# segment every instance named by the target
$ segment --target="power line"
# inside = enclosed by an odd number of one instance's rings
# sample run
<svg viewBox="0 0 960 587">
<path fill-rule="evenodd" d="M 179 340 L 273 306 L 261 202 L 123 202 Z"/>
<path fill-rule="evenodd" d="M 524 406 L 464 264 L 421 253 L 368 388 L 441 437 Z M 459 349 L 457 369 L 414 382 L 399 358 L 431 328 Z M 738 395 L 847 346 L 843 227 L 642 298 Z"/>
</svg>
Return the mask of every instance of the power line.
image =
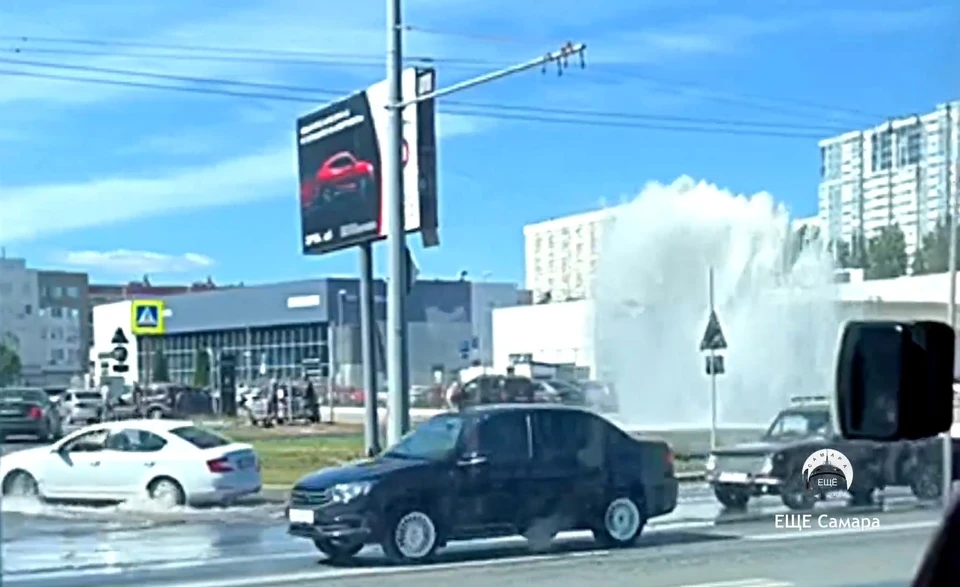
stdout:
<svg viewBox="0 0 960 587">
<path fill-rule="evenodd" d="M 813 139 L 822 138 L 820 134 L 782 131 L 771 129 L 727 128 L 692 119 L 685 125 L 659 123 L 653 116 L 646 122 L 632 119 L 630 113 L 604 113 L 609 119 L 605 120 L 579 115 L 551 116 L 548 109 L 542 115 L 483 111 L 467 102 L 459 102 L 455 108 L 445 108 L 440 112 L 464 116 L 490 119 L 578 125 L 582 126 L 616 128 L 628 128 L 708 134 L 726 134 L 731 135 Z M 0 69 L 0 75 L 5 75 L 56 81 L 159 90 L 165 90 L 207 95 L 215 95 L 242 98 L 283 101 L 316 105 L 323 100 L 306 96 L 298 96 L 275 93 L 239 92 L 216 88 L 177 86 L 122 80 L 72 76 L 4 69 Z"/>
<path fill-rule="evenodd" d="M 228 96 L 233 97 L 316 104 L 318 100 L 305 97 L 276 94 L 245 92 L 238 92 L 222 89 L 182 86 L 173 86 L 143 82 L 85 77 L 75 77 L 56 74 L 0 69 L 0 75 L 4 75 L 67 82 L 86 83 L 98 85 L 113 86 L 143 89 L 166 90 L 198 94 Z"/>
<path fill-rule="evenodd" d="M 251 82 L 213 78 L 149 72 L 74 64 L 60 64 L 28 60 L 0 58 L 0 64 L 16 65 L 51 69 L 136 77 L 180 82 L 241 87 L 270 90 L 285 92 L 310 93 L 333 96 L 349 95 L 349 92 L 320 88 L 267 83 Z"/>
<path fill-rule="evenodd" d="M 748 127 L 778 129 L 807 130 L 821 130 L 827 132 L 845 132 L 845 129 L 828 126 L 812 126 L 808 124 L 794 124 L 773 122 L 678 116 L 672 115 L 650 114 L 557 108 L 549 107 L 512 105 L 504 104 L 488 104 L 454 101 L 445 101 L 446 105 L 499 110 L 538 114 L 547 114 L 627 120 L 724 125 L 735 127 Z"/>
<path fill-rule="evenodd" d="M 372 56 L 361 56 L 357 55 L 339 56 L 334 53 L 324 57 L 313 57 L 309 58 L 289 56 L 251 55 L 219 53 L 214 54 L 157 52 L 141 52 L 119 53 L 105 49 L 74 49 L 18 46 L 16 47 L 0 48 L 0 51 L 13 54 L 58 55 L 74 57 L 108 57 L 114 59 L 148 59 L 195 62 L 258 63 L 291 66 L 321 66 L 325 65 L 384 68 L 383 60 Z M 442 64 L 448 67 L 461 68 L 476 68 L 488 66 L 485 62 L 478 60 L 447 58 L 436 58 L 428 56 L 407 56 L 404 60 L 414 65 Z"/>
</svg>

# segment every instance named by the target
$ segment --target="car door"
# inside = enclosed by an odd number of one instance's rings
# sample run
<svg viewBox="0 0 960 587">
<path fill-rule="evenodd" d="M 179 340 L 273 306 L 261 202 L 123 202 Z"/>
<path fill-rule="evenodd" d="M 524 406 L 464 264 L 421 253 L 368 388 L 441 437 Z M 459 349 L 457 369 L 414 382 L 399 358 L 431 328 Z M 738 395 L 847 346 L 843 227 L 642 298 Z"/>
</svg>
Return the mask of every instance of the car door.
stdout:
<svg viewBox="0 0 960 587">
<path fill-rule="evenodd" d="M 529 420 L 526 411 L 510 410 L 483 415 L 467 436 L 462 457 L 458 465 L 458 527 L 479 531 L 486 529 L 494 533 L 511 532 L 519 525 L 524 509 L 524 494 L 526 481 L 529 474 L 530 456 Z"/>
<path fill-rule="evenodd" d="M 531 515 L 541 519 L 552 519 L 562 526 L 573 527 L 582 521 L 584 510 L 602 501 L 606 485 L 606 423 L 595 415 L 577 410 L 537 410 L 531 414 L 533 456 L 529 491 Z"/>
<path fill-rule="evenodd" d="M 40 482 L 45 495 L 55 498 L 89 499 L 98 500 L 104 497 L 100 490 L 101 476 L 100 467 L 102 463 L 105 443 L 109 432 L 104 428 L 97 428 L 82 433 L 68 440 L 59 446 L 58 450 L 52 452 L 43 464 Z"/>
<path fill-rule="evenodd" d="M 167 443 L 163 438 L 151 432 L 131 427 L 111 432 L 107 440 L 101 465 L 102 485 L 105 491 L 115 498 L 122 499 L 143 495 L 145 488 L 145 480 L 149 477 L 150 471 L 158 465 L 158 455 Z"/>
</svg>

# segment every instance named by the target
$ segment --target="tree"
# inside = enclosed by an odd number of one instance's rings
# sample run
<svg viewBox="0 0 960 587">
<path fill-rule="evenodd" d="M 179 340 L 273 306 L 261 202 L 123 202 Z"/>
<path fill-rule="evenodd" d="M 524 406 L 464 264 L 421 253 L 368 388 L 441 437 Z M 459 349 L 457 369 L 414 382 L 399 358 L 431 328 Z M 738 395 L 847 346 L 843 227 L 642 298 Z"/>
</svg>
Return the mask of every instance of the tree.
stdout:
<svg viewBox="0 0 960 587">
<path fill-rule="evenodd" d="M 836 268 L 847 268 L 851 267 L 851 250 L 850 243 L 842 239 L 838 239 L 831 242 L 828 249 L 832 254 Z"/>
<path fill-rule="evenodd" d="M 882 228 L 878 234 L 870 239 L 867 246 L 866 279 L 888 279 L 902 276 L 906 274 L 908 259 L 905 236 L 903 232 L 896 223 Z"/>
<path fill-rule="evenodd" d="M 0 342 L 0 386 L 4 386 L 12 384 L 18 381 L 22 373 L 22 365 L 20 357 L 14 345 L 4 342 Z"/>
<path fill-rule="evenodd" d="M 170 380 L 167 358 L 165 356 L 162 350 L 156 350 L 153 356 L 152 381 L 160 383 L 169 382 Z"/>
<path fill-rule="evenodd" d="M 195 360 L 194 377 L 193 386 L 199 388 L 205 388 L 210 385 L 211 375 L 211 367 L 210 356 L 206 349 L 197 349 Z"/>
<path fill-rule="evenodd" d="M 923 236 L 916 256 L 922 256 L 923 262 L 923 271 L 917 273 L 943 273 L 948 271 L 949 259 L 949 246 L 950 216 L 948 215 L 938 221 L 933 230 Z"/>
</svg>

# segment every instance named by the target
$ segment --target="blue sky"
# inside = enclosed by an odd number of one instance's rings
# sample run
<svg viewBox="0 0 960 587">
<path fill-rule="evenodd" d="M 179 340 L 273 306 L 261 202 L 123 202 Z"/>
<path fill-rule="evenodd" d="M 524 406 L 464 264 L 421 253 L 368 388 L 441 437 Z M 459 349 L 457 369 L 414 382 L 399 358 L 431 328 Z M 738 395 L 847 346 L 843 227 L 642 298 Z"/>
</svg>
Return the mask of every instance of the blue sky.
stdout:
<svg viewBox="0 0 960 587">
<path fill-rule="evenodd" d="M 769 191 L 801 217 L 815 213 L 819 160 L 816 137 L 878 123 L 888 116 L 924 112 L 958 95 L 954 34 L 960 10 L 946 0 L 753 1 L 629 0 L 528 2 L 500 0 L 406 0 L 407 55 L 435 57 L 441 86 L 549 52 L 567 39 L 587 43 L 587 68 L 559 76 L 532 71 L 451 97 L 450 101 L 628 113 L 647 116 L 641 124 L 592 126 L 465 116 L 451 102 L 440 102 L 441 248 L 414 251 L 425 277 L 454 277 L 462 270 L 500 280 L 522 280 L 522 225 L 632 198 L 649 180 L 670 181 L 684 174 L 742 193 Z M 357 272 L 356 251 L 305 259 L 299 251 L 293 121 L 312 104 L 47 80 L 1 73 L 15 71 L 178 85 L 178 83 L 7 63 L 5 59 L 316 88 L 312 93 L 220 86 L 228 90 L 316 98 L 316 105 L 383 78 L 383 1 L 357 0 L 347 3 L 288 0 L 236 0 L 228 5 L 177 0 L 148 4 L 117 0 L 89 2 L 7 0 L 0 8 L 0 33 L 28 40 L 0 39 L 0 245 L 36 266 L 82 269 L 99 281 L 124 281 L 149 273 L 155 282 L 177 282 L 213 276 L 219 282 L 263 282 Z M 198 59 L 197 53 L 130 48 L 133 43 L 323 52 L 309 64 L 269 59 Z M 711 122 L 692 125 L 712 132 L 680 132 L 673 117 L 776 124 L 796 137 L 720 134 Z M 48 39 L 94 39 L 103 44 L 56 43 Z M 385 267 L 383 245 L 377 247 L 378 267 Z"/>
</svg>

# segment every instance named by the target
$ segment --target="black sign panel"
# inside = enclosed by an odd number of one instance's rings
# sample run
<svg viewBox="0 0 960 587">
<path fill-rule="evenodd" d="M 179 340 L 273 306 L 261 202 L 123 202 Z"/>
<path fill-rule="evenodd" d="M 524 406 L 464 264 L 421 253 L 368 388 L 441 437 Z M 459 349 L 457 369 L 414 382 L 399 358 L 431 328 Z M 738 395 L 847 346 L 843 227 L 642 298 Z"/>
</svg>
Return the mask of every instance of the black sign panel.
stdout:
<svg viewBox="0 0 960 587">
<path fill-rule="evenodd" d="M 384 140 L 387 132 L 386 83 L 381 82 L 361 92 L 327 106 L 297 120 L 302 251 L 306 254 L 320 254 L 384 238 L 386 231 L 382 193 L 383 177 L 382 160 Z M 405 218 L 405 229 L 409 232 L 423 231 L 426 246 L 437 244 L 436 151 L 434 101 L 430 100 L 404 109 L 404 143 L 403 147 Z M 410 97 L 434 90 L 434 71 L 429 69 L 409 69 L 403 72 L 404 97 Z"/>
</svg>

